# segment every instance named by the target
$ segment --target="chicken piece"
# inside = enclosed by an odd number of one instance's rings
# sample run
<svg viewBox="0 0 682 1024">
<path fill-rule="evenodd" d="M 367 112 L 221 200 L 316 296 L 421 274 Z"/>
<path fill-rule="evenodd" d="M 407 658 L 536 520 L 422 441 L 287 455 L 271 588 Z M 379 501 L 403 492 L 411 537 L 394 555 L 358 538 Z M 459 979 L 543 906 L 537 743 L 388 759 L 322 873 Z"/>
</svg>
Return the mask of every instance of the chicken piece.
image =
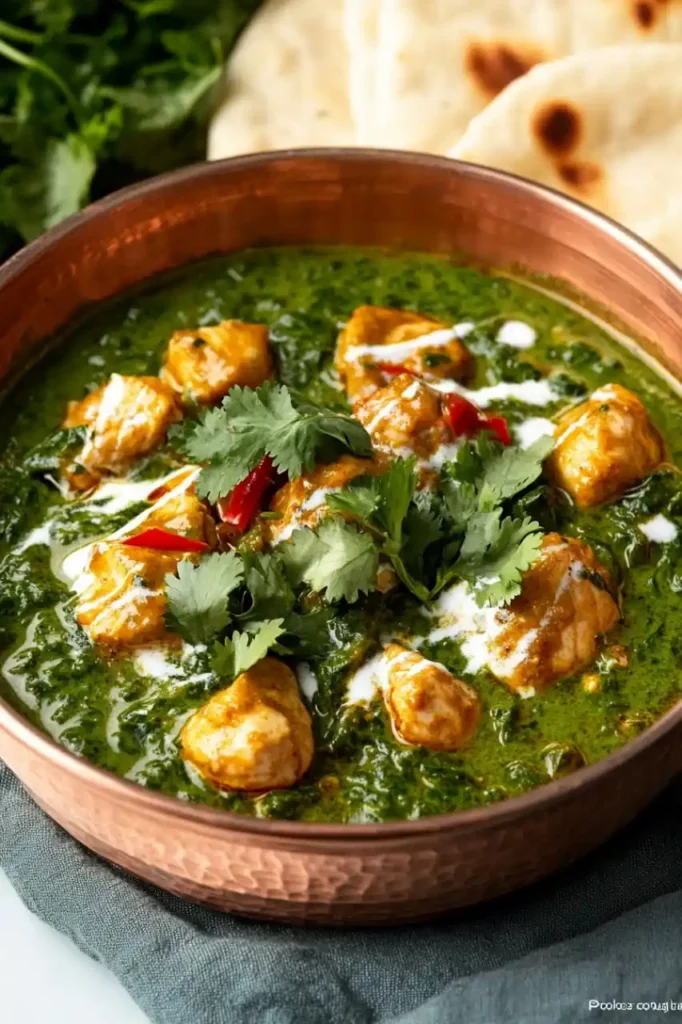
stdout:
<svg viewBox="0 0 682 1024">
<path fill-rule="evenodd" d="M 431 316 L 400 309 L 388 309 L 382 306 L 357 306 L 339 337 L 336 348 L 335 366 L 350 398 L 354 400 L 365 397 L 389 381 L 393 373 L 381 367 L 404 367 L 416 374 L 424 374 L 434 377 L 449 377 L 463 380 L 471 370 L 471 356 L 457 336 L 454 330 Z"/>
<path fill-rule="evenodd" d="M 619 385 L 610 384 L 593 393 L 590 399 L 565 414 L 558 422 L 555 447 L 546 464 L 546 470 L 555 483 L 569 493 L 579 507 L 585 508 L 617 498 L 628 487 L 636 483 L 657 467 L 664 457 L 664 446 L 660 434 L 650 421 L 646 411 L 637 396 Z"/>
<path fill-rule="evenodd" d="M 451 432 L 443 417 L 440 395 L 427 385 L 408 374 L 401 374 L 393 379 L 390 384 L 375 391 L 368 397 L 357 403 L 354 410 L 356 418 L 365 426 L 377 448 L 400 454 L 406 449 L 423 459 L 429 459 L 442 445 L 452 441 Z"/>
<path fill-rule="evenodd" d="M 218 402 L 235 385 L 255 388 L 272 376 L 273 366 L 266 325 L 245 323 L 237 320 L 226 320 L 216 326 L 200 328 L 194 331 L 177 331 L 172 335 L 165 356 L 161 379 L 181 395 L 187 395 L 197 402 L 211 404 Z"/>
<path fill-rule="evenodd" d="M 395 733 L 405 742 L 435 750 L 458 750 L 474 736 L 480 716 L 480 704 L 477 694 L 461 680 L 453 676 L 443 667 L 393 642 L 386 648 L 387 670 L 387 684 L 385 690 L 385 701 Z"/>
<path fill-rule="evenodd" d="M 162 497 L 143 518 L 135 521 L 135 527 L 131 530 L 126 530 L 126 534 L 134 534 L 152 528 L 161 528 L 188 538 L 204 541 L 214 548 L 216 541 L 216 525 L 207 508 L 197 497 L 193 490 L 189 489 L 179 493 L 175 493 Z"/>
<path fill-rule="evenodd" d="M 176 572 L 178 563 L 188 554 L 127 545 L 117 540 L 99 542 L 93 546 L 89 563 L 77 588 L 80 592 L 75 616 L 94 642 L 114 648 L 157 642 L 171 642 L 174 636 L 166 630 L 164 618 L 166 608 L 165 576 Z M 137 517 L 126 531 L 126 535 L 133 536 L 153 527 L 165 529 L 215 546 L 216 538 L 215 525 L 205 506 L 190 490 L 162 498 L 146 515 Z"/>
<path fill-rule="evenodd" d="M 65 429 L 84 425 L 90 428 L 90 435 L 73 464 L 65 466 L 63 471 L 71 486 L 77 490 L 87 490 L 94 486 L 104 474 L 120 474 L 135 460 L 149 453 L 163 441 L 168 427 L 182 416 L 175 395 L 168 386 L 155 377 L 127 377 L 113 373 L 108 382 L 79 402 L 70 402 L 62 425 Z"/>
<path fill-rule="evenodd" d="M 391 373 L 382 371 L 381 365 L 403 366 L 416 374 L 425 374 L 442 378 L 463 379 L 470 369 L 472 357 L 453 331 L 447 324 L 422 314 L 374 306 L 362 306 L 357 308 L 339 336 L 335 359 L 335 366 L 350 398 L 354 401 L 365 397 L 389 381 Z"/>
<path fill-rule="evenodd" d="M 166 629 L 164 621 L 166 602 L 164 585 L 166 575 L 175 573 L 180 560 L 188 556 L 182 553 L 127 546 L 119 542 L 101 542 L 94 545 L 88 567 L 81 582 L 85 585 L 80 593 L 76 609 L 76 619 L 94 642 L 115 649 L 123 647 L 170 641 L 173 637 Z"/>
<path fill-rule="evenodd" d="M 591 548 L 579 540 L 553 533 L 545 536 L 539 559 L 524 576 L 521 592 L 508 607 L 495 612 L 496 634 L 491 646 L 490 668 L 497 677 L 515 691 L 544 688 L 565 676 L 571 675 L 594 660 L 598 636 L 613 628 L 619 620 L 619 607 L 609 591 L 610 579 L 607 571 L 597 560 Z"/>
<path fill-rule="evenodd" d="M 282 519 L 268 521 L 265 530 L 266 538 L 271 545 L 288 539 L 295 529 L 305 526 L 315 526 L 329 511 L 324 500 L 328 493 L 339 490 L 356 477 L 363 475 L 376 475 L 384 471 L 386 466 L 380 462 L 344 454 L 337 462 L 319 466 L 313 471 L 288 482 L 275 493 L 270 504 L 270 511 L 281 513 Z"/>
<path fill-rule="evenodd" d="M 218 692 L 186 722 L 181 734 L 182 755 L 211 785 L 227 790 L 261 791 L 289 787 L 297 783 L 309 768 L 314 751 L 311 718 L 300 697 L 295 676 L 285 664 L 274 658 L 267 657 L 239 676 L 231 686 Z"/>
</svg>

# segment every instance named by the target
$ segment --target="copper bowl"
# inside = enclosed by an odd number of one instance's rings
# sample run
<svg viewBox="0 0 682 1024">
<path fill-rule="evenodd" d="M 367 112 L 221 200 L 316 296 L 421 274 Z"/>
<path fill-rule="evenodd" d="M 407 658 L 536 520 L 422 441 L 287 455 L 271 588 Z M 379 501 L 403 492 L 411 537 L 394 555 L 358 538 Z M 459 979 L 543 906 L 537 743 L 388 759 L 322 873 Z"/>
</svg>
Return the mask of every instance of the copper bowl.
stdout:
<svg viewBox="0 0 682 1024">
<path fill-rule="evenodd" d="M 0 271 L 0 371 L 5 379 L 41 354 L 46 340 L 87 304 L 108 298 L 153 275 L 205 256 L 255 246 L 316 243 L 382 246 L 438 253 L 458 252 L 482 265 L 522 268 L 558 279 L 558 290 L 583 296 L 583 305 L 604 310 L 675 374 L 682 376 L 682 276 L 674 267 L 625 230 L 563 196 L 502 173 L 442 159 L 384 152 L 326 150 L 259 155 L 190 168 L 124 191 L 94 205 L 26 248 Z M 528 794 L 487 807 L 420 820 L 379 825 L 319 825 L 253 819 L 185 803 L 146 790 L 95 767 L 63 750 L 0 700 L 0 754 L 43 809 L 88 848 L 145 879 L 200 903 L 253 916 L 330 924 L 402 922 L 477 903 L 525 885 L 575 860 L 629 821 L 682 767 L 682 703 L 633 741 L 600 762 Z"/>
</svg>

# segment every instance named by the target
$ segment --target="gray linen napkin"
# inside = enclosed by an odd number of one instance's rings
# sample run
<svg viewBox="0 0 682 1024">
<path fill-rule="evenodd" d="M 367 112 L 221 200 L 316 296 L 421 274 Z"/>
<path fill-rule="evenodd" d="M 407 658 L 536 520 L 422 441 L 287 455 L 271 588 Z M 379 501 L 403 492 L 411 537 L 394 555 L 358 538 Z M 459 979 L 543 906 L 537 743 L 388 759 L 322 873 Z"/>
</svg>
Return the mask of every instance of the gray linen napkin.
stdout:
<svg viewBox="0 0 682 1024">
<path fill-rule="evenodd" d="M 155 1024 L 496 1024 L 579 1024 L 599 1020 L 635 1022 L 682 1019 L 682 779 L 676 781 L 638 821 L 572 870 L 523 892 L 436 924 L 377 930 L 332 931 L 256 923 L 196 907 L 135 880 L 86 851 L 37 809 L 6 767 L 0 763 L 0 863 L 30 910 L 71 937 L 81 949 L 109 966 Z M 590 1001 L 622 1005 L 609 1009 L 590 1006 Z"/>
</svg>

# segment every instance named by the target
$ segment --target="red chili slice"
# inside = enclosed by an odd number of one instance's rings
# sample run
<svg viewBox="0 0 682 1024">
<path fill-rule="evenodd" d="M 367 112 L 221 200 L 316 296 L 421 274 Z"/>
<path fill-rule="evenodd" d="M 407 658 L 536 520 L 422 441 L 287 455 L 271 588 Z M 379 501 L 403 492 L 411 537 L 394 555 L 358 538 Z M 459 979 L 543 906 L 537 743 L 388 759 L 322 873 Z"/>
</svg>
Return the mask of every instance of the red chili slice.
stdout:
<svg viewBox="0 0 682 1024">
<path fill-rule="evenodd" d="M 121 542 L 126 546 L 146 548 L 157 550 L 193 553 L 203 552 L 209 550 L 209 545 L 203 541 L 192 539 L 158 527 L 151 527 L 133 536 L 126 538 Z"/>
<path fill-rule="evenodd" d="M 221 520 L 233 526 L 240 532 L 246 531 L 253 521 L 261 507 L 263 498 L 274 477 L 274 465 L 270 456 L 266 455 L 262 460 L 232 491 L 228 497 L 218 500 L 217 507 Z"/>
<path fill-rule="evenodd" d="M 386 375 L 391 376 L 395 376 L 403 374 L 410 374 L 415 376 L 414 372 L 402 364 L 396 364 L 380 362 L 375 364 L 376 368 Z"/>
<path fill-rule="evenodd" d="M 445 399 L 446 419 L 454 435 L 471 437 L 483 430 L 490 430 L 502 444 L 506 446 L 512 442 L 506 418 L 498 415 L 487 416 L 471 402 L 459 394 L 452 394 Z"/>
<path fill-rule="evenodd" d="M 484 417 L 483 428 L 489 429 L 503 445 L 507 446 L 511 444 L 511 438 L 509 428 L 505 418 L 498 415 Z"/>
<path fill-rule="evenodd" d="M 481 428 L 481 414 L 479 409 L 465 398 L 457 394 L 452 394 L 445 399 L 446 419 L 455 436 L 474 436 Z"/>
</svg>

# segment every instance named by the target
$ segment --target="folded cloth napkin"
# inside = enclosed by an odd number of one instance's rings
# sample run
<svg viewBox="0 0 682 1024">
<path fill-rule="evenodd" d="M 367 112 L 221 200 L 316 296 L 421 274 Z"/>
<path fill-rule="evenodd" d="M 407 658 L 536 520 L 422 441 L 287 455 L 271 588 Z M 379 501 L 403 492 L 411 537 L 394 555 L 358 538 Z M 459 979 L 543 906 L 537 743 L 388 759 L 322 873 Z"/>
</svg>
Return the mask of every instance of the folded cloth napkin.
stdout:
<svg viewBox="0 0 682 1024">
<path fill-rule="evenodd" d="M 570 871 L 515 895 L 436 924 L 376 930 L 339 931 L 263 924 L 196 907 L 136 880 L 86 851 L 36 808 L 7 768 L 0 763 L 0 864 L 31 911 L 71 937 L 83 951 L 108 965 L 155 1024 L 414 1024 L 575 1024 L 597 1020 L 649 1022 L 682 1018 L 682 779 L 678 780 L 635 823 Z"/>
</svg>

